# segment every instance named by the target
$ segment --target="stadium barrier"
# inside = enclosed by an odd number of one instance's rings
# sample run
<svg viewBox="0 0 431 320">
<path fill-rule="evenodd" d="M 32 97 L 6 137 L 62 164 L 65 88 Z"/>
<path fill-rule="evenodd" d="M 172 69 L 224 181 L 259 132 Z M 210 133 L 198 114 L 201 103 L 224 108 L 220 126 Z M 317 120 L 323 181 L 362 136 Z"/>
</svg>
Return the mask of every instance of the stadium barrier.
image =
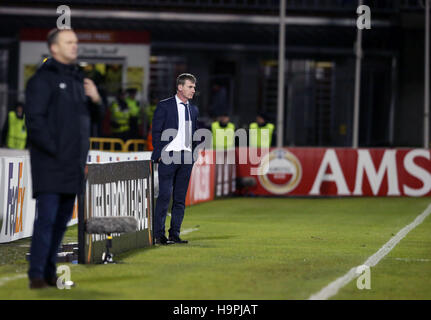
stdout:
<svg viewBox="0 0 431 320">
<path fill-rule="evenodd" d="M 84 264 L 99 263 L 103 261 L 103 255 L 106 250 L 106 234 L 88 234 L 86 228 L 86 223 L 90 218 L 111 217 L 134 217 L 137 221 L 137 231 L 123 234 L 112 234 L 112 246 L 109 250 L 112 255 L 138 248 L 151 246 L 153 242 L 154 187 L 153 164 L 151 160 L 143 161 L 128 161 L 113 163 L 88 164 L 87 179 L 85 195 L 80 197 L 79 205 L 78 234 L 78 262 Z"/>
<path fill-rule="evenodd" d="M 431 196 L 431 153 L 429 149 L 411 149 L 407 148 L 391 149 L 380 148 L 374 149 L 330 148 L 271 148 L 269 152 L 260 154 L 260 163 L 248 163 L 237 166 L 238 179 L 248 179 L 254 182 L 238 191 L 237 194 L 253 196 L 316 196 L 320 197 L 329 196 L 403 196 L 416 197 Z M 250 175 L 252 167 L 256 170 L 262 170 L 262 175 Z M 238 158 L 238 152 L 247 152 L 247 149 L 238 148 L 236 157 Z"/>
<path fill-rule="evenodd" d="M 117 150 L 118 151 L 123 151 L 124 149 L 124 142 L 122 139 L 114 138 L 92 137 L 90 139 L 89 137 L 90 143 L 90 150 L 110 151 L 113 152 Z M 115 147 L 118 146 L 118 148 Z"/>
<path fill-rule="evenodd" d="M 35 214 L 35 207 L 36 203 L 32 196 L 31 169 L 29 151 L 24 150 L 0 149 L 0 243 L 5 243 L 15 241 L 24 238 L 31 237 L 33 230 L 33 225 Z M 117 152 L 110 152 L 90 150 L 87 159 L 88 164 L 94 163 L 142 160 L 150 160 L 151 156 L 151 152 L 139 152 L 135 153 Z M 78 199 L 76 199 L 71 220 L 69 226 L 74 225 L 78 223 Z"/>
<path fill-rule="evenodd" d="M 32 187 L 29 155 L 27 151 L 20 151 L 4 149 L 0 149 L 0 239 L 0 243 L 11 242 L 23 238 L 32 236 L 34 216 L 35 216 L 35 201 L 32 197 Z"/>
<path fill-rule="evenodd" d="M 144 151 L 146 146 L 146 139 L 131 139 L 124 141 L 118 138 L 94 137 L 90 137 L 90 150 L 94 150 L 116 152 L 133 152 Z M 131 151 L 130 149 L 131 145 L 133 147 Z"/>
<path fill-rule="evenodd" d="M 128 152 L 131 151 L 136 152 L 145 150 L 146 144 L 146 140 L 144 139 L 130 139 L 125 142 L 123 149 L 124 152 Z M 134 147 L 132 148 L 134 149 L 130 150 L 130 146 Z"/>
</svg>

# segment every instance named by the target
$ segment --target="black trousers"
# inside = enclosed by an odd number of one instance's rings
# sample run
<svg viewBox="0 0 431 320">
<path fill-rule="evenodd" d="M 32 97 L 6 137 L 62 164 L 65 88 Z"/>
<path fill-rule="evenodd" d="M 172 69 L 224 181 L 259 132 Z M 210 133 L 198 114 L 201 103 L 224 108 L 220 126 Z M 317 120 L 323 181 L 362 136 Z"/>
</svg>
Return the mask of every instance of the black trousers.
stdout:
<svg viewBox="0 0 431 320">
<path fill-rule="evenodd" d="M 167 164 L 161 160 L 158 165 L 159 195 L 156 202 L 154 224 L 155 229 L 154 234 L 157 239 L 166 234 L 165 233 L 165 226 L 167 213 L 171 197 L 172 196 L 173 200 L 171 214 L 171 220 L 169 232 L 169 236 L 174 237 L 179 237 L 185 209 L 185 200 L 193 165 L 193 163 L 184 162 L 184 158 L 191 157 L 191 152 L 181 151 L 176 154 L 172 152 L 175 159 L 181 158 L 180 164 L 177 160 L 173 163 Z"/>
</svg>

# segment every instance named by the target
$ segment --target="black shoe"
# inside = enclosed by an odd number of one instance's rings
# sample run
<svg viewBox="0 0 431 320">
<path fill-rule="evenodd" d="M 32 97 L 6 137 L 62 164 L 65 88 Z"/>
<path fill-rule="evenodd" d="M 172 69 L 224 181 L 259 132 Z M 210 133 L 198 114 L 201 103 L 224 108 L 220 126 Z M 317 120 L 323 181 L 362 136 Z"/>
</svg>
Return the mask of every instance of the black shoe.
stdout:
<svg viewBox="0 0 431 320">
<path fill-rule="evenodd" d="M 187 240 L 183 240 L 179 237 L 171 237 L 170 235 L 169 240 L 170 241 L 174 242 L 172 243 L 187 244 L 188 242 Z"/>
<path fill-rule="evenodd" d="M 53 276 L 55 277 L 45 278 L 45 282 L 46 282 L 48 286 L 55 287 L 57 286 L 57 282 L 58 278 L 57 276 Z"/>
<path fill-rule="evenodd" d="M 167 239 L 166 236 L 162 236 L 158 238 L 155 238 L 155 244 L 167 245 L 175 243 Z"/>
<path fill-rule="evenodd" d="M 30 279 L 29 288 L 32 289 L 40 289 L 47 288 L 49 287 L 47 283 L 46 283 L 44 279 L 36 278 L 32 279 Z"/>
</svg>

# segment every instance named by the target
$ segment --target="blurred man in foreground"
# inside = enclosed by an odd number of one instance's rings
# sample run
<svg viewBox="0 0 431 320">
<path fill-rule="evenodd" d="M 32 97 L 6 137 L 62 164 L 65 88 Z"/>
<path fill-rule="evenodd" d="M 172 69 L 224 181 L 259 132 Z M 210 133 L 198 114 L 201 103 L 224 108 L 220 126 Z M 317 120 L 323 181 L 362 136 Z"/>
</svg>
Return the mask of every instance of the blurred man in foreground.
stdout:
<svg viewBox="0 0 431 320">
<path fill-rule="evenodd" d="M 68 223 L 71 218 L 76 195 L 84 191 L 84 172 L 89 145 L 91 108 L 101 109 L 101 98 L 93 81 L 84 77 L 76 63 L 78 51 L 78 40 L 74 31 L 70 29 L 61 30 L 55 29 L 48 34 L 48 45 L 52 58 L 47 59 L 28 82 L 26 92 L 25 114 L 28 132 L 33 188 L 33 196 L 36 200 L 36 210 L 30 255 L 30 266 L 28 272 L 31 289 L 39 289 L 57 285 L 56 266 L 57 253 Z"/>
</svg>

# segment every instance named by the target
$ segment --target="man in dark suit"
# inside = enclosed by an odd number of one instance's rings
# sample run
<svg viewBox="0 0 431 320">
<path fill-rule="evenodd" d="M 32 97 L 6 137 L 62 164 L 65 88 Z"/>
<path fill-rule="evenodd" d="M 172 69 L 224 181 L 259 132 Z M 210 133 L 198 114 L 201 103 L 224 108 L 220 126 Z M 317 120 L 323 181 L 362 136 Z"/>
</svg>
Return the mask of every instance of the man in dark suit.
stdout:
<svg viewBox="0 0 431 320">
<path fill-rule="evenodd" d="M 160 101 L 157 105 L 153 118 L 152 127 L 152 141 L 153 145 L 152 160 L 158 163 L 159 193 L 156 203 L 154 225 L 154 233 L 157 244 L 185 243 L 189 242 L 180 238 L 180 230 L 184 215 L 186 195 L 194 161 L 193 152 L 198 143 L 192 139 L 194 133 L 197 129 L 198 108 L 190 103 L 195 93 L 196 79 L 193 75 L 185 73 L 177 77 L 177 91 L 176 96 Z M 171 196 L 173 197 L 169 238 L 165 234 L 165 224 L 167 212 Z"/>
</svg>

